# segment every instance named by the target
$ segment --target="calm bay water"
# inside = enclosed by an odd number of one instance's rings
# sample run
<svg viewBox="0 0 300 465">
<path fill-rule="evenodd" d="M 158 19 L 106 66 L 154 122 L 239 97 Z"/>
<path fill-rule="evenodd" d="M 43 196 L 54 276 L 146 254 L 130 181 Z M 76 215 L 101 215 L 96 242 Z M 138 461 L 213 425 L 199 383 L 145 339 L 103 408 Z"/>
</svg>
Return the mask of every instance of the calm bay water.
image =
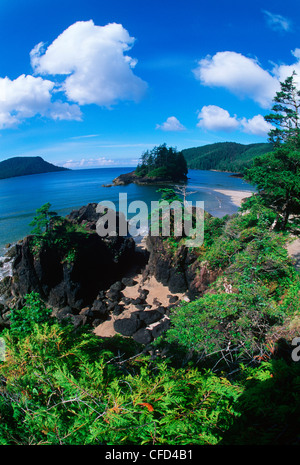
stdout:
<svg viewBox="0 0 300 465">
<path fill-rule="evenodd" d="M 110 184 L 114 178 L 123 173 L 132 171 L 133 167 L 123 168 L 106 168 L 66 171 L 19 177 L 0 180 L 0 256 L 2 256 L 5 244 L 15 242 L 30 233 L 31 228 L 29 224 L 35 214 L 35 210 L 47 202 L 51 202 L 51 209 L 63 216 L 78 208 L 90 202 L 99 202 L 105 200 L 113 201 L 118 206 L 119 193 L 127 193 L 129 203 L 134 200 L 142 200 L 147 203 L 150 209 L 150 202 L 161 197 L 157 192 L 158 186 L 140 186 L 133 184 L 126 186 L 103 187 L 102 185 Z M 189 170 L 188 190 L 197 191 L 187 198 L 194 203 L 197 200 L 204 201 L 205 210 L 215 216 L 222 216 L 236 212 L 237 208 L 228 197 L 214 191 L 214 189 L 224 189 L 250 191 L 254 191 L 253 187 L 241 179 L 234 177 L 230 177 L 230 173 L 224 173 L 208 171 Z"/>
</svg>

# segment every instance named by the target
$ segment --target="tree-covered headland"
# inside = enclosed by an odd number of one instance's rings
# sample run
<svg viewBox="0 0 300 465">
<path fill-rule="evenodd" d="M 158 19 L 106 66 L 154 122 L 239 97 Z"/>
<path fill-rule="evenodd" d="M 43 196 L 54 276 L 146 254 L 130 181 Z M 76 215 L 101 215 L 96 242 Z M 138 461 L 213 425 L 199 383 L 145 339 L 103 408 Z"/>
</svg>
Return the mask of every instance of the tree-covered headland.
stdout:
<svg viewBox="0 0 300 465">
<path fill-rule="evenodd" d="M 135 174 L 140 177 L 158 178 L 162 178 L 176 182 L 181 181 L 186 181 L 188 171 L 187 164 L 182 152 L 178 152 L 175 148 L 166 146 L 166 143 L 161 145 L 150 150 L 148 150 L 142 154 L 140 162 L 135 170 Z"/>
<path fill-rule="evenodd" d="M 204 445 L 297 445 L 300 441 L 300 352 L 298 339 L 300 328 L 300 276 L 287 250 L 287 243 L 299 233 L 299 185 L 300 141 L 294 115 L 287 110 L 292 107 L 291 97 L 300 97 L 292 78 L 282 83 L 282 94 L 275 96 L 282 101 L 274 110 L 274 115 L 291 115 L 289 120 L 277 119 L 280 137 L 271 153 L 257 158 L 247 172 L 247 178 L 258 186 L 258 193 L 245 201 L 239 213 L 219 219 L 206 214 L 204 243 L 193 252 L 198 268 L 197 280 L 201 283 L 204 271 L 217 276 L 201 296 L 189 302 L 181 302 L 170 310 L 171 327 L 150 345 L 141 345 L 128 338 L 118 336 L 101 340 L 86 326 L 74 330 L 73 325 L 62 324 L 52 318 L 40 296 L 33 293 L 26 296 L 24 308 L 11 308 L 11 324 L 1 334 L 6 346 L 6 358 L 0 364 L 0 444 L 81 445 Z M 174 260 L 184 252 L 186 237 L 159 238 L 167 254 Z M 47 229 L 45 237 L 50 240 L 51 229 Z M 167 199 L 173 200 L 169 189 Z"/>
</svg>

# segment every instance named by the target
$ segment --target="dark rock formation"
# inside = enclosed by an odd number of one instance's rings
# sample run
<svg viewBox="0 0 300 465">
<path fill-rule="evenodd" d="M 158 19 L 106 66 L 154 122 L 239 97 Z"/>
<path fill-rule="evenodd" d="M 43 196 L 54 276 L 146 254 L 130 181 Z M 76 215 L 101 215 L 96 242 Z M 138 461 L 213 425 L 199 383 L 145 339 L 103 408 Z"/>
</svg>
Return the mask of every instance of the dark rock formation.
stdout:
<svg viewBox="0 0 300 465">
<path fill-rule="evenodd" d="M 57 309 L 70 308 L 72 313 L 77 313 L 85 307 L 90 307 L 98 319 L 107 316 L 107 308 L 103 302 L 104 294 L 99 300 L 99 292 L 109 290 L 108 297 L 115 301 L 117 297 L 120 298 L 120 292 L 123 286 L 121 280 L 135 261 L 135 255 L 139 259 L 134 240 L 129 237 L 114 236 L 102 238 L 95 231 L 99 216 L 96 212 L 96 204 L 90 204 L 72 213 L 68 216 L 69 221 L 85 224 L 89 234 L 74 234 L 72 245 L 77 250 L 73 262 L 66 262 L 63 258 L 59 246 L 42 245 L 39 251 L 34 254 L 32 250 L 33 236 L 27 236 L 20 244 L 16 244 L 12 272 L 11 288 L 12 296 L 16 298 L 21 297 L 33 291 L 39 293 L 42 299 L 50 306 Z"/>
<path fill-rule="evenodd" d="M 114 326 L 115 331 L 124 336 L 130 336 L 137 342 L 143 344 L 147 344 L 160 335 L 169 327 L 169 318 L 163 312 L 167 309 L 161 308 L 160 309 L 148 310 L 132 312 L 129 317 L 115 319 Z"/>
<path fill-rule="evenodd" d="M 150 255 L 146 269 L 146 274 L 152 275 L 161 283 L 169 287 L 171 293 L 187 293 L 188 297 L 192 300 L 203 295 L 209 285 L 217 279 L 218 275 L 218 271 L 211 271 L 205 266 L 201 267 L 197 259 L 198 257 L 196 249 L 189 249 L 183 246 L 179 247 L 175 254 L 168 249 L 167 242 L 163 240 L 160 236 L 148 236 L 147 241 L 147 247 Z"/>
<path fill-rule="evenodd" d="M 130 337 L 142 344 L 147 344 L 167 330 L 170 324 L 169 315 L 171 308 L 180 303 L 177 296 L 170 295 L 168 308 L 162 307 L 158 297 L 150 306 L 147 301 L 148 291 L 141 285 L 136 299 L 125 297 L 122 292 L 125 287 L 137 284 L 132 276 L 143 271 L 143 279 L 153 276 L 164 285 L 168 286 L 171 294 L 186 293 L 191 301 L 206 292 L 209 285 L 217 279 L 218 272 L 209 270 L 206 266 L 199 264 L 196 249 L 189 249 L 183 246 L 175 252 L 168 248 L 168 243 L 160 237 L 148 236 L 147 241 L 147 251 L 137 248 L 133 238 L 120 236 L 100 237 L 96 232 L 96 225 L 101 215 L 95 211 L 98 204 L 90 204 L 70 213 L 66 220 L 86 227 L 87 234 L 75 233 L 72 237 L 72 245 L 77 251 L 72 260 L 66 261 L 59 246 L 43 244 L 37 253 L 33 253 L 33 236 L 27 236 L 10 250 L 10 259 L 13 259 L 12 270 L 12 277 L 7 277 L 0 282 L 0 328 L 9 326 L 9 312 L 12 307 L 20 308 L 24 307 L 24 296 L 32 291 L 37 292 L 49 307 L 53 308 L 53 315 L 61 322 L 67 320 L 76 328 L 86 324 L 96 327 L 113 315 L 117 317 L 114 323 L 114 330 L 123 336 Z M 137 309 L 128 315 L 123 309 L 130 304 Z"/>
<path fill-rule="evenodd" d="M 79 236 L 76 246 L 76 255 L 73 263 L 62 262 L 62 258 L 58 249 L 44 245 L 35 256 L 32 252 L 32 236 L 26 237 L 21 245 L 16 246 L 17 251 L 13 266 L 12 291 L 14 295 L 22 296 L 33 291 L 38 292 L 41 296 L 50 306 L 60 308 L 67 306 L 79 310 L 88 305 L 92 305 L 100 290 L 105 290 L 110 286 L 126 272 L 131 259 L 135 252 L 135 245 L 132 238 L 115 238 L 104 240 L 96 234 L 91 234 L 83 238 Z"/>
<path fill-rule="evenodd" d="M 137 176 L 133 170 L 132 172 L 119 175 L 118 177 L 113 180 L 113 185 L 116 186 L 122 186 L 127 185 L 133 183 L 141 185 L 148 185 L 165 184 L 169 184 L 171 181 L 163 177 L 159 177 Z"/>
</svg>

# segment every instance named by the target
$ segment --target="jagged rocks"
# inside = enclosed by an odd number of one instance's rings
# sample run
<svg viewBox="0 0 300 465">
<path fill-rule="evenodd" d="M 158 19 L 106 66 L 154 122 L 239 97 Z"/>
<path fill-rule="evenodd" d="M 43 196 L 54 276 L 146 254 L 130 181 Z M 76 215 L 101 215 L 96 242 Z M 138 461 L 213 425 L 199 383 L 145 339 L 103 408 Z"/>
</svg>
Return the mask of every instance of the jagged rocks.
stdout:
<svg viewBox="0 0 300 465">
<path fill-rule="evenodd" d="M 29 236 L 15 246 L 11 254 L 13 258 L 12 276 L 0 282 L 0 296 L 18 306 L 22 305 L 22 297 L 33 291 L 38 293 L 48 306 L 54 309 L 53 314 L 59 321 L 70 321 L 75 328 L 87 324 L 95 328 L 110 318 L 114 321 L 114 331 L 143 344 L 147 344 L 160 335 L 169 327 L 170 321 L 168 317 L 170 308 L 179 303 L 178 294 L 186 293 L 190 300 L 202 295 L 217 277 L 217 272 L 212 272 L 204 266 L 200 267 L 195 251 L 181 246 L 174 255 L 167 248 L 166 242 L 159 237 L 147 237 L 147 251 L 140 251 L 132 238 L 118 236 L 102 238 L 95 231 L 99 215 L 96 211 L 97 204 L 90 204 L 74 211 L 67 217 L 69 221 L 85 226 L 90 233 L 73 237 L 76 254 L 72 262 L 65 262 L 58 247 L 43 245 L 35 255 L 32 247 L 33 237 Z M 160 294 L 149 306 L 148 295 L 149 291 L 143 287 L 144 279 L 152 276 L 169 289 L 168 303 L 161 304 Z M 143 274 L 143 279 L 137 293 L 127 298 L 123 292 L 125 288 L 131 288 L 137 284 L 136 273 Z M 0 309 L 0 327 L 8 324 L 9 309 L 6 303 Z M 130 307 L 131 311 L 130 316 L 125 310 Z"/>
<path fill-rule="evenodd" d="M 114 323 L 114 328 L 116 332 L 124 336 L 132 336 L 141 326 L 141 321 L 133 315 L 129 318 L 123 318 L 117 319 Z"/>
<path fill-rule="evenodd" d="M 149 251 L 149 258 L 146 270 L 146 274 L 154 276 L 160 282 L 169 288 L 170 292 L 174 294 L 179 293 L 186 293 L 190 300 L 201 297 L 211 283 L 217 279 L 219 271 L 210 271 L 205 265 L 201 266 L 197 260 L 197 255 L 196 250 L 187 248 L 183 246 L 179 247 L 176 253 L 170 252 L 165 241 L 159 236 L 148 236 L 147 241 L 147 247 Z"/>
<path fill-rule="evenodd" d="M 53 313 L 60 320 L 67 318 L 74 320 L 74 325 L 89 323 L 94 324 L 95 321 L 104 321 L 111 310 L 116 314 L 122 313 L 122 306 L 118 304 L 122 296 L 121 291 L 125 286 L 121 281 L 134 265 L 138 269 L 146 258 L 136 248 L 133 238 L 120 236 L 110 237 L 100 237 L 95 231 L 97 222 L 100 216 L 96 211 L 97 204 L 91 204 L 74 211 L 67 217 L 68 221 L 86 226 L 88 234 L 72 234 L 72 245 L 77 252 L 72 260 L 65 261 L 59 245 L 42 244 L 39 250 L 34 252 L 33 244 L 34 240 L 33 236 L 26 237 L 9 250 L 10 258 L 13 258 L 12 267 L 12 277 L 4 278 L 0 283 L 0 297 L 5 303 L 14 305 L 24 296 L 32 292 L 37 292 L 47 305 L 54 309 Z M 90 309 L 82 314 L 82 309 Z"/>
<path fill-rule="evenodd" d="M 85 237 L 79 236 L 75 245 L 76 249 L 76 257 L 72 263 L 67 263 L 63 261 L 58 249 L 44 245 L 38 253 L 34 255 L 32 251 L 32 236 L 26 237 L 21 245 L 16 244 L 16 255 L 13 265 L 12 294 L 22 296 L 33 291 L 39 293 L 43 300 L 51 306 L 60 308 L 68 306 L 78 310 L 93 303 L 100 291 L 106 289 L 123 276 L 134 258 L 135 250 L 135 245 L 132 238 L 115 238 L 105 240 L 93 233 Z"/>
<path fill-rule="evenodd" d="M 124 336 L 130 336 L 137 342 L 143 344 L 147 344 L 160 335 L 168 328 L 169 322 L 169 318 L 164 313 L 166 309 L 162 308 L 158 309 L 133 312 L 127 317 L 115 319 L 114 328 L 116 332 Z"/>
<path fill-rule="evenodd" d="M 141 344 L 146 345 L 150 343 L 153 339 L 153 337 L 150 330 L 147 328 L 141 328 L 132 335 L 132 338 L 137 342 Z"/>
<path fill-rule="evenodd" d="M 129 287 L 133 286 L 137 284 L 137 280 L 136 282 L 132 277 L 126 277 L 122 278 L 122 284 L 127 287 Z"/>
</svg>

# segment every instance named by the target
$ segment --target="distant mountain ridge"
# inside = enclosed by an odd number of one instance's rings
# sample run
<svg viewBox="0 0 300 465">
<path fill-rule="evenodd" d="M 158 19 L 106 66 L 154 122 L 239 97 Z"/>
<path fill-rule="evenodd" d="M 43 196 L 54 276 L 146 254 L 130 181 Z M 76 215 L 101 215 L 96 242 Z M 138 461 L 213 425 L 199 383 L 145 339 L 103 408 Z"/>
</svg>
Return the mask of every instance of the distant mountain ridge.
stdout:
<svg viewBox="0 0 300 465">
<path fill-rule="evenodd" d="M 242 173 L 256 156 L 262 155 L 273 150 L 273 145 L 269 143 L 240 144 L 233 142 L 221 142 L 203 146 L 185 149 L 182 152 L 186 160 L 189 169 L 214 170 L 234 172 Z"/>
<path fill-rule="evenodd" d="M 68 170 L 68 168 L 60 167 L 54 165 L 50 163 L 45 161 L 42 157 L 38 156 L 36 157 L 14 157 L 0 162 L 0 179 L 4 179 L 14 177 L 51 172 L 64 171 Z"/>
</svg>

